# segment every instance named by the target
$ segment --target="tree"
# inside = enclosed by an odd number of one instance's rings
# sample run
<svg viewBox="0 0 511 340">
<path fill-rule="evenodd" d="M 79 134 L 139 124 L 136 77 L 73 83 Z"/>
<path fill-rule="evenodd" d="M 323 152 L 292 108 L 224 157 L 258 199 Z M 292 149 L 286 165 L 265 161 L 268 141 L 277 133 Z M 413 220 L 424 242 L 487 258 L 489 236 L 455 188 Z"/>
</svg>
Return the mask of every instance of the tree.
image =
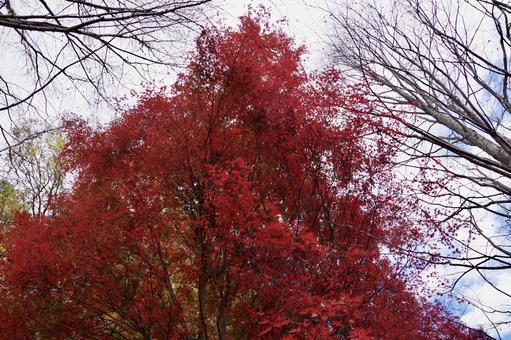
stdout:
<svg viewBox="0 0 511 340">
<path fill-rule="evenodd" d="M 59 163 L 58 156 L 64 145 L 65 139 L 61 130 L 54 129 L 39 135 L 37 121 L 29 120 L 22 122 L 18 122 L 17 127 L 12 129 L 12 134 L 21 142 L 10 147 L 5 157 L 6 170 L 2 175 L 5 182 L 10 184 L 17 194 L 19 204 L 19 210 L 24 209 L 33 215 L 42 215 L 47 214 L 52 199 L 57 196 L 64 186 L 64 175 Z"/>
<path fill-rule="evenodd" d="M 399 121 L 408 128 L 409 137 L 403 145 L 403 151 L 412 162 L 422 158 L 422 165 L 440 170 L 450 179 L 449 183 L 443 182 L 441 189 L 422 193 L 429 203 L 449 206 L 452 212 L 448 217 L 463 215 L 472 220 L 472 231 L 486 242 L 481 247 L 470 237 L 462 238 L 447 232 L 463 250 L 460 254 L 449 254 L 437 262 L 464 268 L 461 277 L 471 272 L 477 272 L 488 284 L 495 286 L 489 273 L 511 269 L 511 254 L 509 250 L 511 175 L 510 102 L 509 98 L 511 38 L 509 27 L 511 8 L 507 3 L 494 0 L 444 1 L 395 0 L 390 3 L 367 2 L 359 6 L 342 3 L 333 15 L 336 31 L 332 39 L 334 52 L 338 62 L 351 70 L 354 78 L 367 82 L 384 109 L 385 115 Z M 510 297 L 511 292 L 500 291 Z"/>
<path fill-rule="evenodd" d="M 271 25 L 263 12 L 242 18 L 239 30 L 208 29 L 197 41 L 197 49 L 186 70 L 169 90 L 149 91 L 140 95 L 138 103 L 104 129 L 94 130 L 78 119 L 66 122 L 69 140 L 61 156 L 64 168 L 76 176 L 73 190 L 57 199 L 52 216 L 18 215 L 15 226 L 5 237 L 5 259 L 0 266 L 0 334 L 5 337 L 31 338 L 224 339 L 266 338 L 417 339 L 486 339 L 485 333 L 467 328 L 441 308 L 411 293 L 416 262 L 393 262 L 381 254 L 382 249 L 392 250 L 421 241 L 423 228 L 414 222 L 420 213 L 393 177 L 391 159 L 395 149 L 388 140 L 393 130 L 380 118 L 372 114 L 374 108 L 363 86 L 348 86 L 333 68 L 308 75 L 300 63 L 304 48 L 295 48 L 291 39 Z"/>
<path fill-rule="evenodd" d="M 5 180 L 0 182 L 0 228 L 1 228 L 9 224 L 12 220 L 12 214 L 17 211 L 22 209 L 22 204 L 21 199 L 19 194 L 12 184 Z"/>
<path fill-rule="evenodd" d="M 83 0 L 33 1 L 29 4 L 23 1 L 0 0 L 0 29 L 3 53 L 10 61 L 0 74 L 0 112 L 13 117 L 30 112 L 30 118 L 54 116 L 60 114 L 59 110 L 66 98 L 81 97 L 89 103 L 96 97 L 103 99 L 110 97 L 112 88 L 117 88 L 128 79 L 145 76 L 151 79 L 149 72 L 156 67 L 174 65 L 176 61 L 174 49 L 177 43 L 183 40 L 186 32 L 200 25 L 204 18 L 204 9 L 212 0 L 160 1 L 139 1 L 109 0 L 100 2 Z M 8 145 L 18 142 L 4 122 L 2 134 Z"/>
</svg>

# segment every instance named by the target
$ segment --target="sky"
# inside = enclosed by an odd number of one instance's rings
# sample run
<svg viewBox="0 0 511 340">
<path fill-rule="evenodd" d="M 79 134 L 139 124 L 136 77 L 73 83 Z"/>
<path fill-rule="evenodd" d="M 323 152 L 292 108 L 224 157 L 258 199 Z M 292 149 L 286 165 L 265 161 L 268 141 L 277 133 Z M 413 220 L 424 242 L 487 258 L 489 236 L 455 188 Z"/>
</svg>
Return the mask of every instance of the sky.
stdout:
<svg viewBox="0 0 511 340">
<path fill-rule="evenodd" d="M 271 11 L 273 20 L 287 19 L 287 23 L 284 23 L 284 30 L 296 39 L 296 43 L 306 45 L 308 49 L 310 59 L 306 62 L 314 67 L 318 67 L 325 63 L 325 52 L 328 47 L 325 43 L 325 37 L 328 30 L 329 24 L 327 24 L 329 3 L 327 0 L 268 0 L 264 1 L 250 0 L 226 0 L 220 15 L 224 15 L 235 26 L 238 17 L 246 13 L 248 6 L 255 7 L 262 4 Z"/>
</svg>

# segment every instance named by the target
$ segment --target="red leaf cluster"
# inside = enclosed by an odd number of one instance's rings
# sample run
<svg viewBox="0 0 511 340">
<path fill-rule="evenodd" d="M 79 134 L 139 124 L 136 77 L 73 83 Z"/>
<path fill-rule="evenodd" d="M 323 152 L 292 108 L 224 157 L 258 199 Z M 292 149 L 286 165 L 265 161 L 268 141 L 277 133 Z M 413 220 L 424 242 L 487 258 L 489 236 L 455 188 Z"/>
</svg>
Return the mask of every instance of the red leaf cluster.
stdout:
<svg viewBox="0 0 511 340">
<path fill-rule="evenodd" d="M 22 214 L 4 240 L 5 251 L 0 273 L 0 332 L 2 338 L 131 339 L 244 339 L 248 338 L 289 339 L 482 339 L 485 335 L 463 327 L 441 309 L 413 296 L 407 289 L 405 280 L 380 253 L 383 246 L 389 249 L 420 241 L 419 231 L 407 217 L 414 207 L 404 205 L 388 161 L 395 153 L 385 137 L 388 130 L 383 121 L 371 114 L 374 108 L 361 87 L 346 85 L 334 69 L 310 75 L 301 66 L 303 48 L 294 48 L 292 40 L 266 23 L 264 16 L 242 17 L 239 30 L 206 30 L 200 38 L 187 70 L 169 91 L 150 91 L 140 96 L 139 104 L 103 130 L 95 130 L 78 120 L 67 122 L 70 141 L 62 155 L 65 166 L 77 177 L 72 191 L 57 201 L 50 216 L 33 218 Z"/>
</svg>

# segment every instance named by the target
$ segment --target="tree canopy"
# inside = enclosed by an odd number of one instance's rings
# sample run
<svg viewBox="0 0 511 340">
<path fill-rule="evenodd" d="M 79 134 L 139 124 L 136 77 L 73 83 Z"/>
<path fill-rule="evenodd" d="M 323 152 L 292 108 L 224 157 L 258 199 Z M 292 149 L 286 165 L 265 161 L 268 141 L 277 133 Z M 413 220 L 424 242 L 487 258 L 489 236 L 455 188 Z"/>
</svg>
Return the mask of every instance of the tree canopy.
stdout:
<svg viewBox="0 0 511 340">
<path fill-rule="evenodd" d="M 484 333 L 466 328 L 441 308 L 412 293 L 417 262 L 392 261 L 381 253 L 423 242 L 426 222 L 393 176 L 391 160 L 396 151 L 388 124 L 376 115 L 364 87 L 347 85 L 334 68 L 308 74 L 300 64 L 304 51 L 260 13 L 241 18 L 240 29 L 206 29 L 200 37 L 188 67 L 173 86 L 140 94 L 138 103 L 104 129 L 94 129 L 78 119 L 66 121 L 69 141 L 61 156 L 61 165 L 76 178 L 71 191 L 51 200 L 51 216 L 18 214 L 4 239 L 4 249 L 0 270 L 0 334 L 5 338 L 204 339 L 280 338 L 285 339 L 467 339 L 486 338 Z"/>
</svg>

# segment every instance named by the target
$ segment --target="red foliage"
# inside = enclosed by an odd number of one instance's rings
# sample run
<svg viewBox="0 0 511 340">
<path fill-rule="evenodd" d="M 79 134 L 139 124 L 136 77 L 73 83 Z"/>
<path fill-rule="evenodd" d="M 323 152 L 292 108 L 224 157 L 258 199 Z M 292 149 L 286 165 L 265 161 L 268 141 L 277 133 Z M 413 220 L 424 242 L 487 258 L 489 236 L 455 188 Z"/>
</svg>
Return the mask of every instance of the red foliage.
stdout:
<svg viewBox="0 0 511 340">
<path fill-rule="evenodd" d="M 292 40 L 257 16 L 242 18 L 239 31 L 206 30 L 199 40 L 187 72 L 181 75 L 168 96 L 165 91 L 144 93 L 138 105 L 102 131 L 95 131 L 79 121 L 67 122 L 70 141 L 62 156 L 67 169 L 77 176 L 72 192 L 58 200 L 50 217 L 18 216 L 16 225 L 5 238 L 5 259 L 0 271 L 0 330 L 2 338 L 201 339 L 213 338 L 324 339 L 463 339 L 484 338 L 484 334 L 466 329 L 440 309 L 407 292 L 405 280 L 380 253 L 382 244 L 388 249 L 420 241 L 420 233 L 407 216 L 414 210 L 401 198 L 388 161 L 393 155 L 393 147 L 386 139 L 387 126 L 372 113 L 373 104 L 366 99 L 363 88 L 345 85 L 337 71 L 330 69 L 318 74 L 306 74 L 300 63 L 303 49 L 293 47 Z"/>
</svg>

